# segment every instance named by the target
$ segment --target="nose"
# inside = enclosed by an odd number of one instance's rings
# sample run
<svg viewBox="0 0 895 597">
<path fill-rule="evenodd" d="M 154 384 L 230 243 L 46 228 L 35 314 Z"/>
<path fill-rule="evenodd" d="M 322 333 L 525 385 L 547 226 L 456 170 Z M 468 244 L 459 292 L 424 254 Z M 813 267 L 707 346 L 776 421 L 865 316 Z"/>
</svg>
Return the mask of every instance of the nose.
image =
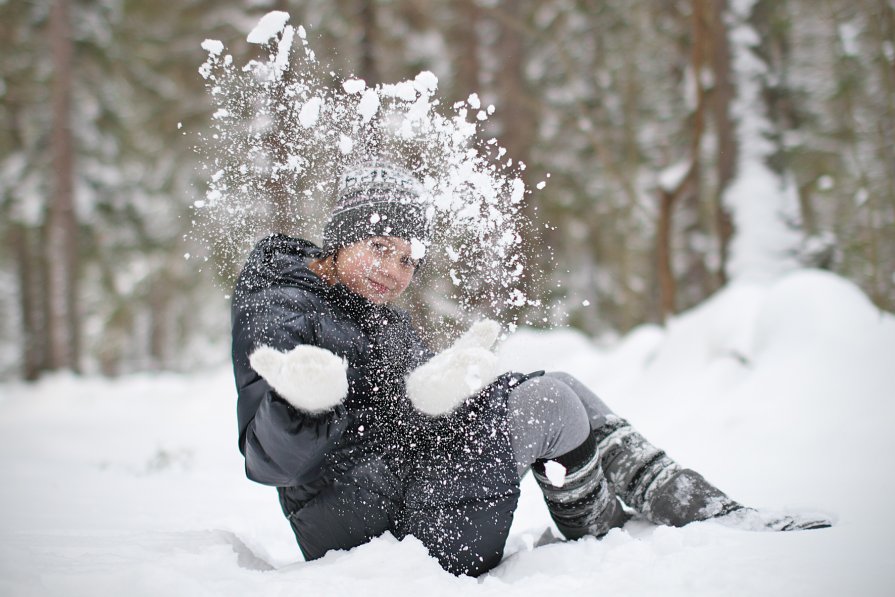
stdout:
<svg viewBox="0 0 895 597">
<path fill-rule="evenodd" d="M 403 268 L 400 259 L 401 258 L 393 253 L 382 258 L 380 268 L 381 272 L 391 278 L 396 280 L 401 278 Z"/>
<path fill-rule="evenodd" d="M 413 270 L 408 270 L 407 266 L 404 264 L 402 256 L 396 252 L 381 256 L 378 260 L 378 269 L 382 275 L 393 281 L 402 283 L 413 275 Z"/>
</svg>

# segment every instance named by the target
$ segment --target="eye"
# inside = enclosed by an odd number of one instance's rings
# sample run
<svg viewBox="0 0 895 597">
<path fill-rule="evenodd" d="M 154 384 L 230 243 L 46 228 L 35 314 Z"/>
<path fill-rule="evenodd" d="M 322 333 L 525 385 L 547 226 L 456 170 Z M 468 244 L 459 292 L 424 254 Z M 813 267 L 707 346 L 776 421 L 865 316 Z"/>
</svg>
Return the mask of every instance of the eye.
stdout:
<svg viewBox="0 0 895 597">
<path fill-rule="evenodd" d="M 385 253 L 389 248 L 384 244 L 380 242 L 376 241 L 370 241 L 370 245 L 372 249 L 380 253 Z"/>
<path fill-rule="evenodd" d="M 401 258 L 401 263 L 403 267 L 410 269 L 416 269 L 420 263 L 418 261 L 413 259 L 409 256 L 405 256 Z"/>
</svg>

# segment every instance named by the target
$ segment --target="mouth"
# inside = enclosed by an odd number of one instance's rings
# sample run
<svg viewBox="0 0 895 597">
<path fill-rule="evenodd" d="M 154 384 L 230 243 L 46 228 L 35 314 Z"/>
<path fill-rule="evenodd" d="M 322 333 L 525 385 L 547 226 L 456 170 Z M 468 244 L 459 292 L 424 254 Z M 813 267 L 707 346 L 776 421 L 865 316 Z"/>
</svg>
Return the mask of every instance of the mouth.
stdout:
<svg viewBox="0 0 895 597">
<path fill-rule="evenodd" d="M 372 279 L 368 277 L 368 283 L 372 290 L 378 294 L 384 295 L 391 292 L 391 288 Z"/>
</svg>

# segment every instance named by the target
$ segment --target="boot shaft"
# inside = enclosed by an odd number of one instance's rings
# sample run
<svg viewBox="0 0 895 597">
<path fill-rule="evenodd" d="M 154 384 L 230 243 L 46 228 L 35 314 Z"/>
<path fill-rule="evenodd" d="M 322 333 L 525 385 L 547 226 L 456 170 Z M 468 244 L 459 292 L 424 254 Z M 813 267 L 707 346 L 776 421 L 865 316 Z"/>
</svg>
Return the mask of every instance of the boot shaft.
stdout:
<svg viewBox="0 0 895 597">
<path fill-rule="evenodd" d="M 699 474 L 692 470 L 683 468 L 661 450 L 652 445 L 625 420 L 617 417 L 612 417 L 602 426 L 593 432 L 606 476 L 618 496 L 625 504 L 644 515 L 647 519 L 657 524 L 682 526 L 690 522 L 722 516 L 742 507 L 708 482 Z"/>
<path fill-rule="evenodd" d="M 532 467 L 533 474 L 544 495 L 550 514 L 560 531 L 569 539 L 577 539 L 587 535 L 601 537 L 613 528 L 622 526 L 628 518 L 604 475 L 600 455 L 597 450 L 595 437 L 591 434 L 578 448 L 551 461 L 538 460 Z M 553 474 L 548 476 L 547 466 L 552 463 L 563 466 L 565 473 L 560 480 Z"/>
</svg>

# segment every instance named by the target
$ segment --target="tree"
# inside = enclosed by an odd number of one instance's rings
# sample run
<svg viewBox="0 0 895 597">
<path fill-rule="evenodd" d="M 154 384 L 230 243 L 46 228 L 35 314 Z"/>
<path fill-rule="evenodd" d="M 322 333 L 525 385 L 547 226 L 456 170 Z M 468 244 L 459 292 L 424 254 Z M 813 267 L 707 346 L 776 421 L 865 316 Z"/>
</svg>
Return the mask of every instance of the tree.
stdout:
<svg viewBox="0 0 895 597">
<path fill-rule="evenodd" d="M 53 117 L 51 142 L 54 177 L 53 194 L 48 202 L 45 232 L 45 248 L 48 315 L 46 319 L 48 340 L 48 368 L 79 370 L 79 323 L 77 282 L 79 261 L 78 228 L 74 204 L 74 152 L 71 120 L 73 49 L 69 4 L 68 0 L 55 0 L 50 13 L 50 33 L 53 61 L 52 111 Z"/>
</svg>

